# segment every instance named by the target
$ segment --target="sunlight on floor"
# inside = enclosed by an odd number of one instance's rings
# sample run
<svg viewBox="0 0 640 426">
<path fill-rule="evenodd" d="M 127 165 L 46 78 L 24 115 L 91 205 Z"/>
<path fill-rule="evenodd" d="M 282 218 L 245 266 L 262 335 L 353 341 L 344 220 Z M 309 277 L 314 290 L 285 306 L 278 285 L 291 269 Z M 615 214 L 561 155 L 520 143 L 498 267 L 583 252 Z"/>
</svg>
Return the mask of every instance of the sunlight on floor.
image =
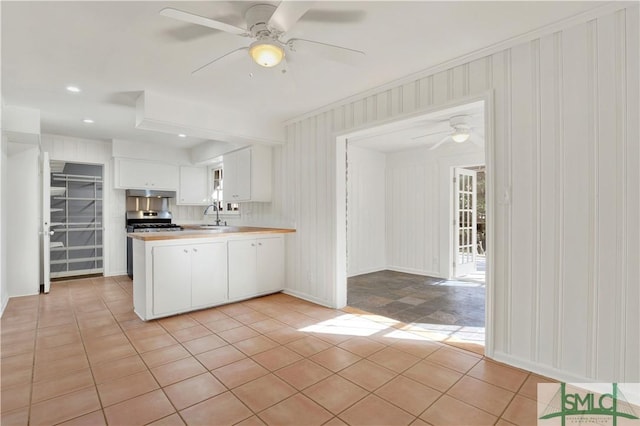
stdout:
<svg viewBox="0 0 640 426">
<path fill-rule="evenodd" d="M 375 335 L 381 337 L 392 339 L 431 341 L 445 343 L 467 349 L 482 354 L 484 353 L 484 327 L 420 323 L 404 323 L 384 316 L 372 314 L 353 308 L 348 307 L 343 310 L 349 312 L 334 318 L 320 322 L 298 329 L 302 332 L 366 337 Z"/>
</svg>

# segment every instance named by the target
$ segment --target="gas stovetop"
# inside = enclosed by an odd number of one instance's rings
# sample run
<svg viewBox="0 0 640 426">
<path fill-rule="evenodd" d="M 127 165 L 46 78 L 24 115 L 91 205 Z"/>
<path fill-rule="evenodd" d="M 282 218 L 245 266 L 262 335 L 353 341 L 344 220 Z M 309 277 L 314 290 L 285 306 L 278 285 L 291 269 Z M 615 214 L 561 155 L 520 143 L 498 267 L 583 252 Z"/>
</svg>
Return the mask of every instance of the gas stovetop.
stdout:
<svg viewBox="0 0 640 426">
<path fill-rule="evenodd" d="M 130 232 L 156 232 L 175 231 L 179 231 L 183 229 L 179 225 L 170 223 L 134 223 L 127 226 L 127 230 Z"/>
</svg>

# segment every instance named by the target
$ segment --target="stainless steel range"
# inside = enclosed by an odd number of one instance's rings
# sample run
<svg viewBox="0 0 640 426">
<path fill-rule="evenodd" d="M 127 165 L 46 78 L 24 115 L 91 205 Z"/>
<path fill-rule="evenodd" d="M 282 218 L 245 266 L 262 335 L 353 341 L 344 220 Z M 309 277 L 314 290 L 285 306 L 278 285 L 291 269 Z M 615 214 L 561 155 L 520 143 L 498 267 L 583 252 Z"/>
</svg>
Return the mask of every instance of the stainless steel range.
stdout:
<svg viewBox="0 0 640 426">
<path fill-rule="evenodd" d="M 126 216 L 126 229 L 127 233 L 147 232 L 157 232 L 178 231 L 183 230 L 179 225 L 172 223 L 172 215 L 170 211 L 136 210 L 134 211 L 127 211 Z M 127 273 L 130 278 L 133 278 L 132 237 L 127 237 Z"/>
</svg>

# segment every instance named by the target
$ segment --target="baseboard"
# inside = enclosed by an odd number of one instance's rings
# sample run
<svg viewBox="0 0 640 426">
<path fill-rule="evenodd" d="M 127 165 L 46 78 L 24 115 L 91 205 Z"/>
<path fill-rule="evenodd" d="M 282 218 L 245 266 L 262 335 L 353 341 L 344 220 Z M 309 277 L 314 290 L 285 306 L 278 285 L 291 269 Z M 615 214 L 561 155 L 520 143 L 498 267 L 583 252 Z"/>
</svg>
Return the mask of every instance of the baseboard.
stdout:
<svg viewBox="0 0 640 426">
<path fill-rule="evenodd" d="M 507 354 L 503 352 L 496 351 L 495 350 L 491 359 L 500 362 L 535 373 L 536 374 L 567 383 L 585 383 L 594 382 L 594 379 L 572 373 L 549 366 L 537 363 Z"/>
<path fill-rule="evenodd" d="M 387 266 L 385 269 L 390 271 L 406 273 L 418 275 L 438 278 L 447 279 L 447 277 L 443 277 L 439 272 L 435 271 L 429 271 L 403 267 L 393 266 Z"/>
<path fill-rule="evenodd" d="M 306 293 L 297 292 L 297 291 L 289 289 L 284 289 L 282 292 L 300 299 L 308 301 L 328 308 L 335 309 L 330 302 L 312 296 Z"/>
<path fill-rule="evenodd" d="M 356 272 L 350 273 L 346 276 L 349 278 L 360 275 L 378 272 L 383 271 L 389 269 L 385 267 L 374 267 L 376 268 L 371 268 L 360 270 Z"/>
<path fill-rule="evenodd" d="M 7 297 L 2 300 L 2 303 L 0 307 L 0 317 L 2 316 L 10 298 L 8 297 Z"/>
</svg>

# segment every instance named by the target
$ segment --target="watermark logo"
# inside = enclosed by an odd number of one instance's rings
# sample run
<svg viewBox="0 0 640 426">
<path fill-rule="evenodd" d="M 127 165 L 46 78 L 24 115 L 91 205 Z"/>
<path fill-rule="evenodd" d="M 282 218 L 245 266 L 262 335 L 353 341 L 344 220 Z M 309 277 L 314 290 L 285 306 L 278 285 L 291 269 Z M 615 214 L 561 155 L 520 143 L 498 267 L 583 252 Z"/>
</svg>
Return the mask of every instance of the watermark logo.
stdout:
<svg viewBox="0 0 640 426">
<path fill-rule="evenodd" d="M 600 425 L 623 426 L 640 426 L 640 383 L 539 383 L 538 388 L 538 426 L 567 425 Z"/>
</svg>

